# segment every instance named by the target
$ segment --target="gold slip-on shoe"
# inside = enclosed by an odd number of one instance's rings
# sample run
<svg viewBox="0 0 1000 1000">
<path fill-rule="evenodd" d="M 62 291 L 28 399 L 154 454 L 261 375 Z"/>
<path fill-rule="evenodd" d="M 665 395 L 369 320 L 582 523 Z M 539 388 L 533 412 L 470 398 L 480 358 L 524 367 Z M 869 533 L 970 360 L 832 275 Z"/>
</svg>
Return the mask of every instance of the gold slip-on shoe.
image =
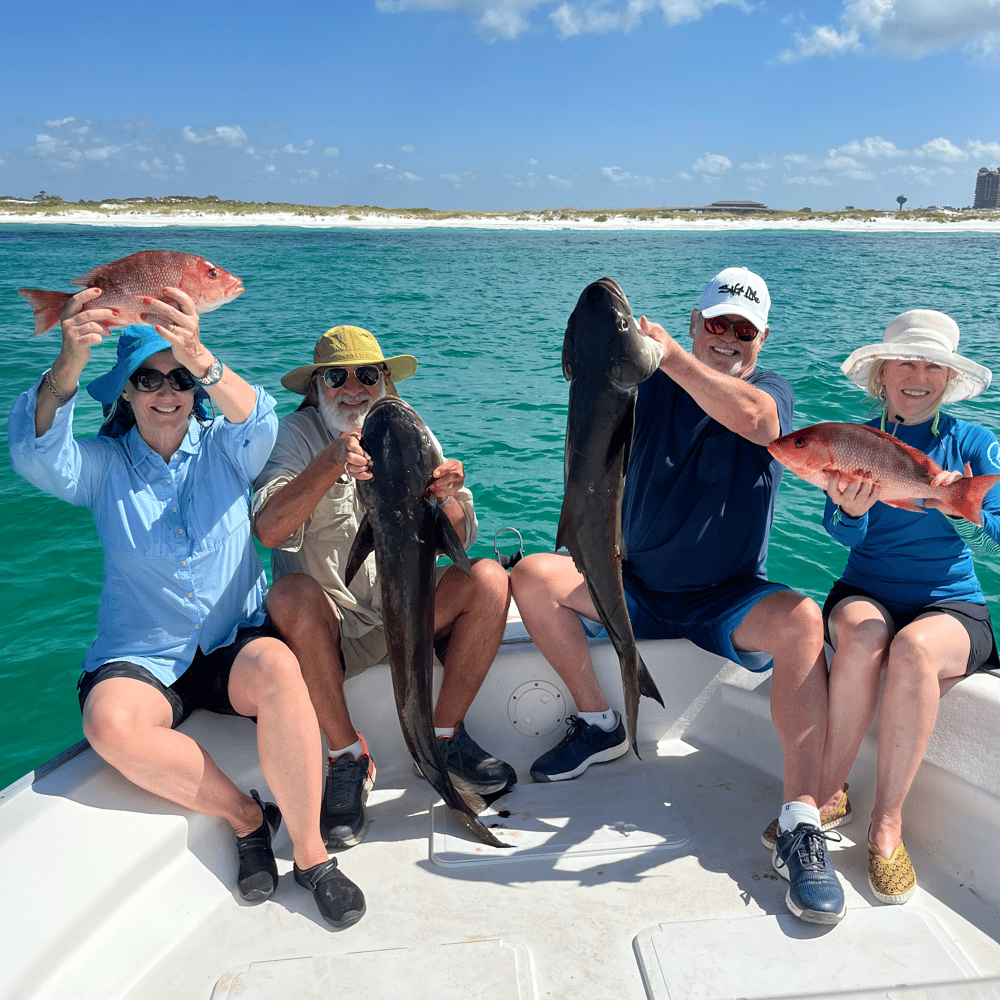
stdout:
<svg viewBox="0 0 1000 1000">
<path fill-rule="evenodd" d="M 909 856 L 904 844 L 900 843 L 888 860 L 882 857 L 877 847 L 869 842 L 868 846 L 869 852 L 868 877 L 871 890 L 876 898 L 885 904 L 903 904 L 911 898 L 917 887 L 916 876 Z"/>
</svg>

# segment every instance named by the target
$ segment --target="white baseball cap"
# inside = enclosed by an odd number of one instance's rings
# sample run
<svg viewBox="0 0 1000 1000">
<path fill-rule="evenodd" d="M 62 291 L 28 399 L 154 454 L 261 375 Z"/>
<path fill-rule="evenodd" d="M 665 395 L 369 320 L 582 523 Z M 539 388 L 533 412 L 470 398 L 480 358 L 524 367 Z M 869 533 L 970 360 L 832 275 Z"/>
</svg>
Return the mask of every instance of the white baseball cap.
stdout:
<svg viewBox="0 0 1000 1000">
<path fill-rule="evenodd" d="M 702 295 L 699 308 L 704 318 L 733 314 L 742 316 L 749 321 L 762 333 L 767 327 L 767 320 L 771 302 L 766 283 L 760 276 L 744 267 L 731 267 L 723 270 L 706 285 Z"/>
<path fill-rule="evenodd" d="M 957 349 L 960 333 L 958 324 L 946 314 L 935 310 L 915 309 L 899 315 L 887 326 L 882 342 L 857 349 L 841 365 L 842 372 L 859 387 L 867 389 L 869 374 L 873 366 L 885 360 L 921 360 L 935 362 L 952 369 L 955 374 L 950 380 L 942 398 L 942 402 L 972 399 L 989 387 L 993 375 L 989 369 L 958 354 Z"/>
</svg>

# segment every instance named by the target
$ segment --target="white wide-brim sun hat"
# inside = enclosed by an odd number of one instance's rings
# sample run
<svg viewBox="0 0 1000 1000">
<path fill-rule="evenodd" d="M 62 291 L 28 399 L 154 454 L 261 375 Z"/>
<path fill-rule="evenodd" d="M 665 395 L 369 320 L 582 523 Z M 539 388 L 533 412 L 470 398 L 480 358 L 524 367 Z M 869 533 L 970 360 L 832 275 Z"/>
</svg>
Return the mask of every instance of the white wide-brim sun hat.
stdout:
<svg viewBox="0 0 1000 1000">
<path fill-rule="evenodd" d="M 866 390 L 872 367 L 886 360 L 921 360 L 935 362 L 952 369 L 955 374 L 951 377 L 941 401 L 943 403 L 974 398 L 988 388 L 992 379 L 991 370 L 958 354 L 957 349 L 960 333 L 958 324 L 946 314 L 932 310 L 917 309 L 904 312 L 887 325 L 882 342 L 857 349 L 842 363 L 841 370 L 853 383 Z"/>
</svg>

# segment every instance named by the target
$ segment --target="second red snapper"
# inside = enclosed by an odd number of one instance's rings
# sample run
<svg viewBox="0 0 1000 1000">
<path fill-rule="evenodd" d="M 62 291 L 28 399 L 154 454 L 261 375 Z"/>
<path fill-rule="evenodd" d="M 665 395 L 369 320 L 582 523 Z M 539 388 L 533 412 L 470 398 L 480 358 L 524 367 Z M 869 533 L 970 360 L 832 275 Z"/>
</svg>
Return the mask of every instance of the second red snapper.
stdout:
<svg viewBox="0 0 1000 1000">
<path fill-rule="evenodd" d="M 965 477 L 945 486 L 930 487 L 930 480 L 942 470 L 931 458 L 882 431 L 860 424 L 830 422 L 812 425 L 775 439 L 767 447 L 773 457 L 806 481 L 825 490 L 829 475 L 838 474 L 843 480 L 853 481 L 870 478 L 881 485 L 881 503 L 910 511 L 927 512 L 913 501 L 932 498 L 942 501 L 951 512 L 977 524 L 982 524 L 981 510 L 983 497 L 1000 481 L 1000 475 Z"/>
<path fill-rule="evenodd" d="M 193 299 L 197 313 L 209 312 L 234 299 L 244 292 L 242 280 L 204 258 L 191 253 L 167 250 L 146 250 L 95 268 L 68 283 L 77 286 L 102 288 L 102 295 L 85 305 L 83 309 L 112 309 L 116 318 L 106 325 L 109 330 L 146 322 L 141 297 L 153 297 L 168 301 L 161 290 L 165 287 L 178 287 Z M 32 305 L 35 322 L 34 335 L 42 334 L 58 324 L 65 304 L 72 297 L 71 293 L 33 289 L 19 289 L 18 293 Z"/>
</svg>

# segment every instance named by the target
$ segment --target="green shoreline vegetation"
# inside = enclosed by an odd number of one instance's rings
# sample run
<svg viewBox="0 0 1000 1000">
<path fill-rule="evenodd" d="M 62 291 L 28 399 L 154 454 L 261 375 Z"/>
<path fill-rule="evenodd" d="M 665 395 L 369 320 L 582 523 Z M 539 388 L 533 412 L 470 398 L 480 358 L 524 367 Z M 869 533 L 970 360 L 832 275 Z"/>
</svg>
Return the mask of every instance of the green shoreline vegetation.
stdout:
<svg viewBox="0 0 1000 1000">
<path fill-rule="evenodd" d="M 613 219 L 643 222 L 712 220 L 727 221 L 769 221 L 872 222 L 885 219 L 926 222 L 1000 221 L 1000 210 L 936 208 L 888 209 L 855 209 L 816 211 L 806 208 L 795 211 L 772 209 L 755 205 L 737 211 L 709 206 L 689 208 L 630 208 L 578 209 L 569 207 L 535 210 L 481 212 L 461 210 L 444 211 L 425 208 L 384 208 L 376 206 L 316 206 L 279 202 L 256 203 L 222 199 L 214 195 L 199 197 L 185 195 L 68 202 L 57 196 L 42 192 L 31 199 L 0 195 L 0 217 L 35 216 L 41 215 L 53 217 L 84 211 L 112 218 L 127 214 L 175 216 L 186 214 L 233 216 L 284 214 L 305 218 L 344 217 L 350 222 L 396 218 L 415 221 L 442 222 L 508 221 L 538 223 L 603 223 Z"/>
</svg>

